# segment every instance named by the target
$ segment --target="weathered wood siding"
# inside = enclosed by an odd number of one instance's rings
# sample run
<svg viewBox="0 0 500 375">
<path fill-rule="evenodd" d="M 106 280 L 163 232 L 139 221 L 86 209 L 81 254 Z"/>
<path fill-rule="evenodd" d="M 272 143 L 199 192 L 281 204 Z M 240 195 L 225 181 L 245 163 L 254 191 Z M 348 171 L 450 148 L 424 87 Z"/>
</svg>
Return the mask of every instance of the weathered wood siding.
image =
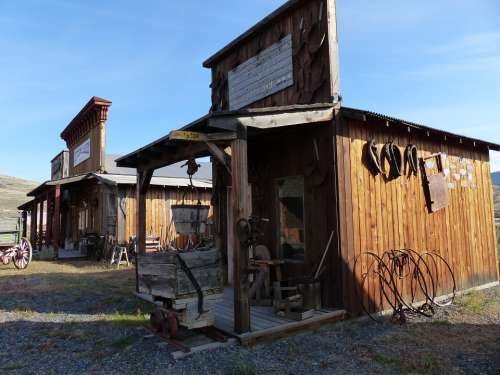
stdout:
<svg viewBox="0 0 500 375">
<path fill-rule="evenodd" d="M 146 197 L 146 236 L 160 237 L 163 244 L 167 244 L 174 240 L 175 247 L 182 247 L 186 245 L 187 238 L 176 233 L 175 225 L 172 221 L 171 205 L 181 204 L 185 190 L 181 188 L 175 188 L 151 186 L 148 191 Z M 121 205 L 125 208 L 125 241 L 136 234 L 136 192 L 135 187 L 129 187 L 118 195 L 125 197 L 125 203 Z M 203 205 L 211 205 L 212 194 L 210 189 L 207 190 L 199 188 L 199 192 L 187 191 L 184 202 L 187 204 L 197 204 L 199 198 Z M 210 210 L 209 216 L 210 221 L 212 214 Z"/>
<path fill-rule="evenodd" d="M 285 177 L 304 176 L 304 219 L 305 241 L 305 262 L 301 264 L 288 264 L 283 267 L 285 279 L 312 276 L 319 263 L 331 233 L 336 227 L 335 193 L 333 189 L 334 170 L 331 165 L 333 145 L 333 128 L 331 123 L 317 124 L 279 130 L 249 142 L 249 182 L 252 188 L 253 214 L 270 219 L 269 223 L 262 224 L 264 234 L 261 240 L 269 249 L 273 257 L 279 257 L 279 233 L 278 200 L 276 180 Z M 326 260 L 326 270 L 323 275 L 323 303 L 327 306 L 337 306 L 340 293 L 340 283 L 336 280 L 338 260 L 334 241 Z M 315 140 L 318 148 L 319 161 L 315 161 Z"/>
<path fill-rule="evenodd" d="M 293 60 L 293 75 L 294 85 L 257 101 L 247 106 L 249 108 L 265 107 L 326 102 L 331 102 L 332 92 L 331 86 L 330 71 L 329 29 L 336 30 L 334 15 L 331 15 L 335 3 L 331 0 L 312 0 L 304 2 L 299 6 L 283 14 L 277 21 L 266 27 L 247 40 L 235 46 L 212 67 L 212 111 L 229 110 L 228 81 L 228 72 L 284 38 L 291 34 L 292 38 Z M 329 15 L 333 16 L 329 25 Z"/>
<path fill-rule="evenodd" d="M 104 124 L 100 125 L 98 124 L 93 127 L 86 133 L 81 135 L 76 143 L 69 148 L 69 170 L 70 176 L 78 175 L 86 173 L 99 171 L 100 166 L 102 166 L 104 162 L 102 159 L 103 155 L 104 141 L 104 131 L 100 128 L 105 126 Z M 90 157 L 76 166 L 74 166 L 74 150 L 88 139 L 90 139 Z"/>
<path fill-rule="evenodd" d="M 179 299 L 197 297 L 196 289 L 183 269 L 175 253 L 171 252 L 161 252 L 163 253 L 146 254 L 140 255 L 138 260 L 139 292 L 148 294 L 157 297 Z M 219 249 L 211 249 L 202 251 L 190 251 L 179 254 L 196 279 L 205 295 L 214 294 L 219 294 L 223 292 L 223 275 L 221 255 Z"/>
<path fill-rule="evenodd" d="M 79 229 L 79 213 L 84 207 L 84 201 L 87 205 L 88 209 L 88 226 L 86 230 L 87 233 L 95 233 L 104 234 L 101 229 L 102 219 L 102 202 L 101 185 L 99 185 L 93 180 L 89 180 L 73 186 L 69 189 L 63 185 L 62 191 L 64 196 L 69 197 L 69 201 L 63 200 L 62 207 L 61 237 L 64 245 L 64 240 L 78 241 L 86 233 L 81 233 Z"/>
<path fill-rule="evenodd" d="M 410 248 L 418 252 L 436 251 L 450 263 L 456 277 L 458 289 L 462 290 L 498 280 L 493 213 L 492 190 L 488 151 L 485 146 L 477 146 L 454 143 L 436 135 L 427 136 L 424 132 L 410 131 L 405 127 L 387 125 L 385 121 L 374 119 L 365 121 L 342 118 L 337 125 L 338 133 L 337 139 L 340 233 L 341 242 L 343 297 L 345 307 L 352 312 L 360 312 L 360 306 L 354 293 L 356 287 L 353 277 L 353 266 L 355 258 L 362 252 L 372 251 L 380 255 L 386 250 Z M 432 214 L 427 209 L 421 173 L 416 177 L 404 176 L 388 182 L 380 175 L 374 177 L 363 163 L 363 146 L 372 138 L 379 146 L 392 140 L 401 147 L 401 153 L 410 142 L 417 145 L 420 157 L 439 152 L 445 153 L 451 157 L 466 158 L 472 160 L 475 188 L 456 185 L 454 189 L 450 189 L 450 203 L 448 207 Z M 372 302 L 372 307 L 380 304 L 380 294 L 379 283 L 372 280 L 367 283 L 364 293 L 364 299 Z M 441 277 L 438 291 L 440 295 L 451 292 L 452 283 L 445 269 L 438 269 Z M 368 265 L 362 264 L 365 271 Z"/>
</svg>

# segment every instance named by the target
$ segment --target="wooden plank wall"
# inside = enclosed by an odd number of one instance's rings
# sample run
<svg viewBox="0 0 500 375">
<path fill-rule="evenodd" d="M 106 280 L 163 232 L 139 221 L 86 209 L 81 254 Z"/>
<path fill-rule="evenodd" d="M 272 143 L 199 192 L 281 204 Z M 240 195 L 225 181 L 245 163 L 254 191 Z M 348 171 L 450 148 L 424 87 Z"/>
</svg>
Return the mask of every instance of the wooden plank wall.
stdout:
<svg viewBox="0 0 500 375">
<path fill-rule="evenodd" d="M 94 172 L 98 170 L 101 164 L 101 149 L 103 146 L 101 140 L 102 136 L 100 126 L 96 124 L 91 130 L 81 137 L 79 141 L 69 149 L 69 170 L 70 176 L 78 175 L 90 172 Z M 75 167 L 73 166 L 74 160 L 74 150 L 85 141 L 90 138 L 90 147 L 91 151 L 90 158 L 82 162 Z"/>
<path fill-rule="evenodd" d="M 328 37 L 328 19 L 327 0 L 310 0 L 293 10 L 284 13 L 281 18 L 258 33 L 253 37 L 237 46 L 212 67 L 212 111 L 228 110 L 228 72 L 288 35 L 292 34 L 294 85 L 247 106 L 247 108 L 254 108 L 327 102 L 331 102 L 330 74 Z"/>
<path fill-rule="evenodd" d="M 274 257 L 279 257 L 279 227 L 276 179 L 285 177 L 304 176 L 305 253 L 305 264 L 284 265 L 284 278 L 292 279 L 308 275 L 312 276 L 320 260 L 331 233 L 335 229 L 336 213 L 333 185 L 334 169 L 331 162 L 332 140 L 331 123 L 324 123 L 281 129 L 267 134 L 249 142 L 249 182 L 252 188 L 253 214 L 270 219 L 270 222 L 262 225 L 264 233 L 261 240 L 264 245 L 268 247 Z M 338 262 L 334 241 L 327 258 L 327 268 L 322 277 L 323 287 L 323 305 L 331 307 L 337 306 L 341 292 L 336 270 Z M 314 147 L 314 139 L 318 144 L 319 162 L 315 164 Z"/>
<path fill-rule="evenodd" d="M 352 313 L 360 313 L 360 306 L 354 293 L 356 287 L 353 276 L 354 259 L 362 252 L 372 251 L 380 255 L 386 250 L 408 248 L 418 251 L 436 251 L 452 265 L 459 291 L 498 280 L 497 262 L 495 246 L 492 193 L 488 150 L 483 146 L 474 147 L 437 139 L 436 135 L 428 135 L 393 124 L 388 127 L 385 121 L 370 118 L 367 122 L 341 118 L 337 125 L 338 132 L 337 141 L 339 194 L 339 215 L 341 219 L 341 252 L 343 260 L 342 275 L 345 308 Z M 401 147 L 401 153 L 410 142 L 417 145 L 420 157 L 439 152 L 458 157 L 472 159 L 473 171 L 476 180 L 477 188 L 456 187 L 450 190 L 450 203 L 448 207 L 430 215 L 426 205 L 421 172 L 417 178 L 406 176 L 387 182 L 381 175 L 374 177 L 362 162 L 363 146 L 373 138 L 379 146 L 392 140 Z M 362 294 L 364 301 L 371 304 L 371 310 L 389 307 L 381 303 L 379 282 L 370 278 Z M 438 291 L 440 295 L 450 292 L 452 283 L 444 267 L 439 268 L 440 281 Z M 361 268 L 365 273 L 369 265 L 364 261 Z M 406 285 L 404 289 L 406 294 L 410 288 Z"/>
<path fill-rule="evenodd" d="M 146 195 L 146 236 L 161 237 L 162 244 L 167 244 L 173 241 L 176 247 L 184 247 L 187 242 L 187 238 L 176 233 L 175 226 L 172 220 L 172 213 L 170 207 L 173 205 L 182 203 L 184 193 L 185 189 L 179 188 L 151 186 Z M 125 189 L 126 208 L 125 223 L 126 240 L 136 235 L 136 192 L 135 187 L 130 187 Z M 199 193 L 189 190 L 186 195 L 184 202 L 187 204 L 197 204 L 199 198 L 203 205 L 211 205 L 212 193 L 210 189 L 203 189 L 199 188 Z M 209 211 L 209 221 L 211 220 L 212 210 Z"/>
</svg>

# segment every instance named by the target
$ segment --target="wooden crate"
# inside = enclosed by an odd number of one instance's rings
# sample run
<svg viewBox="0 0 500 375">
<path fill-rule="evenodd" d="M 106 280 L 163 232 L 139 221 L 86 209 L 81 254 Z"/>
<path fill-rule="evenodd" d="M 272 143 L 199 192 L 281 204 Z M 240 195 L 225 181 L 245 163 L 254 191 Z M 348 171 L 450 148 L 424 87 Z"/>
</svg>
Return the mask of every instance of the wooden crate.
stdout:
<svg viewBox="0 0 500 375">
<path fill-rule="evenodd" d="M 145 254 L 138 257 L 138 281 L 139 293 L 144 294 L 151 295 L 152 297 L 179 300 L 193 298 L 197 297 L 197 292 L 187 274 L 183 271 L 176 253 L 172 252 L 166 252 L 162 253 Z M 181 258 L 182 258 L 202 289 L 204 296 L 223 293 L 223 275 L 222 260 L 220 252 L 216 249 L 211 249 L 202 251 L 197 250 L 180 253 Z"/>
</svg>

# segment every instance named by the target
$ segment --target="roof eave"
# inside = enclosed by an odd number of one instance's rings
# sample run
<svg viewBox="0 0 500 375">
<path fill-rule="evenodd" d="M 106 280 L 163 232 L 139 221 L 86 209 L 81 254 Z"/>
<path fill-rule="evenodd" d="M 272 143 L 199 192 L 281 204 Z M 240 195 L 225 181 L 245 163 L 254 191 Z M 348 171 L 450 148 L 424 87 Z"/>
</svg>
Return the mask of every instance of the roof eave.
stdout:
<svg viewBox="0 0 500 375">
<path fill-rule="evenodd" d="M 207 68 L 211 68 L 214 64 L 222 58 L 231 50 L 240 44 L 244 42 L 260 31 L 266 26 L 280 17 L 285 13 L 293 9 L 307 0 L 289 0 L 284 4 L 280 7 L 243 33 L 229 43 L 224 47 L 203 62 L 203 67 Z"/>
</svg>

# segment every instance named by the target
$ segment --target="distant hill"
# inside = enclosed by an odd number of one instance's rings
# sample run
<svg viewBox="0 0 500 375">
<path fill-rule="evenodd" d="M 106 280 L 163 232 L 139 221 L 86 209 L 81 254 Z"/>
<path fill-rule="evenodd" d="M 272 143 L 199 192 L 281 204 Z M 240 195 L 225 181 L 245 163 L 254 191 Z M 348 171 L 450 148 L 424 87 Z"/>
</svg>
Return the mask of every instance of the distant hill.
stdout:
<svg viewBox="0 0 500 375">
<path fill-rule="evenodd" d="M 495 214 L 496 217 L 500 218 L 500 187 L 498 186 L 494 186 L 493 189 L 494 204 Z"/>
<path fill-rule="evenodd" d="M 29 200 L 26 194 L 40 184 L 37 182 L 24 180 L 8 176 L 0 175 L 0 227 L 5 227 L 15 225 L 16 219 L 19 215 L 17 207 Z"/>
<path fill-rule="evenodd" d="M 499 186 L 500 188 L 500 171 L 498 172 L 497 172 L 492 173 L 493 186 L 494 185 Z"/>
</svg>

